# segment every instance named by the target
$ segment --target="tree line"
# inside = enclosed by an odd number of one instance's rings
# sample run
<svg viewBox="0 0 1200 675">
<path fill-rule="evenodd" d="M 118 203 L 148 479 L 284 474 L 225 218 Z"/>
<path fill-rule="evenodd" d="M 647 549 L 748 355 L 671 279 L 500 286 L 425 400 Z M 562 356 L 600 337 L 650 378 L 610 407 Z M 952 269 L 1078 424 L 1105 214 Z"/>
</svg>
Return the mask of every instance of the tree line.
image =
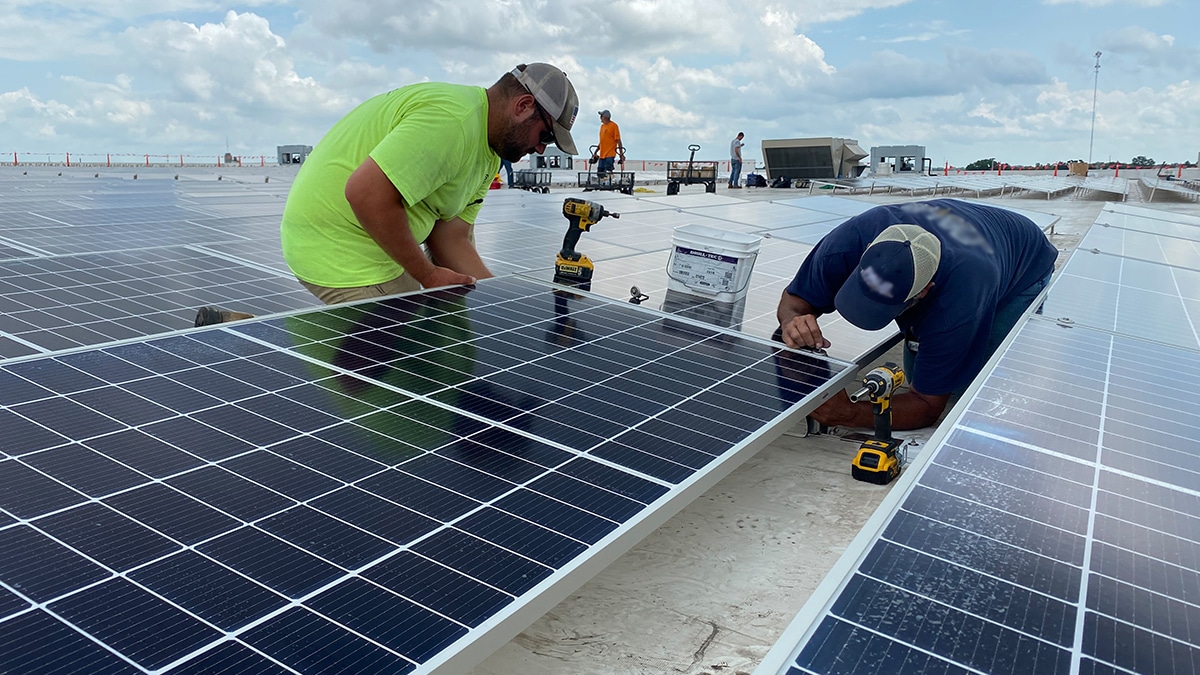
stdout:
<svg viewBox="0 0 1200 675">
<path fill-rule="evenodd" d="M 962 170 L 971 171 L 1004 170 L 1051 170 L 1056 168 L 1060 170 L 1067 170 L 1070 163 L 1083 163 L 1082 159 L 1027 165 L 1017 165 L 999 161 L 995 158 L 978 159 L 966 166 Z M 1110 169 L 1118 167 L 1127 168 L 1152 168 L 1158 165 L 1152 158 L 1139 155 L 1126 162 L 1120 162 L 1108 161 L 1091 163 L 1088 168 L 1097 169 Z M 1183 167 L 1195 167 L 1196 163 L 1189 161 L 1184 161 Z"/>
</svg>

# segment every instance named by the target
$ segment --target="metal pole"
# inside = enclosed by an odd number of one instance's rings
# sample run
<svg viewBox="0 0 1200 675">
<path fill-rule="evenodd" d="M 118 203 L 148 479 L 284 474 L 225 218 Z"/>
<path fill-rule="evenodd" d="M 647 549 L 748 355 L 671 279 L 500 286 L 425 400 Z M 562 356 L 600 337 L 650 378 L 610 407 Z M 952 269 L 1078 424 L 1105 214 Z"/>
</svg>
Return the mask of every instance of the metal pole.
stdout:
<svg viewBox="0 0 1200 675">
<path fill-rule="evenodd" d="M 1094 135 L 1096 112 L 1096 108 L 1098 85 L 1098 76 L 1100 68 L 1100 63 L 1101 51 L 1095 51 L 1095 57 L 1096 61 L 1094 66 L 1095 76 L 1094 82 L 1093 105 L 1091 131 L 1091 135 L 1089 143 L 1089 148 L 1088 161 L 1089 169 L 1092 160 L 1092 156 L 1094 141 Z"/>
</svg>

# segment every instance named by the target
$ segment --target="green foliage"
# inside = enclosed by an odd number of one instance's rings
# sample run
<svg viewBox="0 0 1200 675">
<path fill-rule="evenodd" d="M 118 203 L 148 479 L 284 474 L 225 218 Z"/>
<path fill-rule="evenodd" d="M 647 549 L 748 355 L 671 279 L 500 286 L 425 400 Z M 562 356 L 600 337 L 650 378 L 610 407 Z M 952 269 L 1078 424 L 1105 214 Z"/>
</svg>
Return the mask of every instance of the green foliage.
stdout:
<svg viewBox="0 0 1200 675">
<path fill-rule="evenodd" d="M 965 170 L 969 171 L 988 170 L 996 168 L 997 164 L 995 158 L 990 158 L 984 159 L 977 160 L 966 166 Z"/>
<path fill-rule="evenodd" d="M 1155 166 L 1154 160 L 1141 155 L 1139 155 L 1130 160 L 1130 165 L 1136 167 L 1151 167 Z"/>
</svg>

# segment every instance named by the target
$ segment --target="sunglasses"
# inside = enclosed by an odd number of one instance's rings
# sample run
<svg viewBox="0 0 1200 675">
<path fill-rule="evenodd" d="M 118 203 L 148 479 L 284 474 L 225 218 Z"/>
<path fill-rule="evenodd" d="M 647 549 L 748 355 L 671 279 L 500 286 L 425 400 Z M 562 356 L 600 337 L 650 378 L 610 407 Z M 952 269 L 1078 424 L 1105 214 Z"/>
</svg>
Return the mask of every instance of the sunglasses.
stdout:
<svg viewBox="0 0 1200 675">
<path fill-rule="evenodd" d="M 535 100 L 535 108 L 539 117 L 544 124 L 545 128 L 540 135 L 539 140 L 541 144 L 546 145 L 556 144 L 556 138 L 553 132 L 553 123 L 544 109 Z"/>
</svg>

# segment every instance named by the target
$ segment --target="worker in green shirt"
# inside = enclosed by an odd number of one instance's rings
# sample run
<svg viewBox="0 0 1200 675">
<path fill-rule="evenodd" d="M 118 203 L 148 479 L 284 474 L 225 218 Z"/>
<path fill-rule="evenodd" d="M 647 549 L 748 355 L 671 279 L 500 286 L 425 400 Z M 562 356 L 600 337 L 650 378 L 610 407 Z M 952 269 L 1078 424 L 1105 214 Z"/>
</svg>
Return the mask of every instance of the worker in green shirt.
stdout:
<svg viewBox="0 0 1200 675">
<path fill-rule="evenodd" d="M 520 64 L 488 88 L 442 83 L 414 84 L 368 99 L 335 124 L 304 162 L 290 190 L 281 225 L 282 254 L 300 282 L 324 303 L 333 304 L 449 285 L 469 284 L 491 275 L 473 245 L 473 224 L 502 158 L 515 162 L 552 144 L 572 155 L 578 152 L 570 133 L 578 111 L 578 97 L 572 84 L 560 69 L 545 63 Z M 251 316 L 204 306 L 196 316 L 196 325 L 207 325 Z"/>
</svg>

